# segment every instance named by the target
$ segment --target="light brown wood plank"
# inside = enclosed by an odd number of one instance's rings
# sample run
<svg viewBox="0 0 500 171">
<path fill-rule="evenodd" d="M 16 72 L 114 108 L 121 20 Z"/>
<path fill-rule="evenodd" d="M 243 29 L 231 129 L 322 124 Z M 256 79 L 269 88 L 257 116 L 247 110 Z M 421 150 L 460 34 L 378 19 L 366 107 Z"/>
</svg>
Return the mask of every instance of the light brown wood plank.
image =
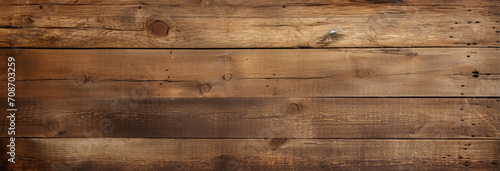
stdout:
<svg viewBox="0 0 500 171">
<path fill-rule="evenodd" d="M 281 140 L 259 139 L 110 139 L 106 138 L 100 139 L 87 138 L 87 139 L 60 138 L 48 139 L 32 139 L 16 138 L 16 164 L 2 163 L 1 168 L 15 170 L 113 170 L 281 170 L 285 169 L 302 170 L 433 170 L 495 170 L 499 168 L 500 141 L 486 140 L 371 140 L 293 139 Z M 1 142 L 3 147 L 9 142 L 4 137 Z M 2 155 L 1 160 L 6 161 L 6 155 Z"/>
<path fill-rule="evenodd" d="M 113 98 L 132 95 L 144 97 L 335 97 L 354 96 L 399 97 L 404 96 L 481 97 L 500 97 L 500 50 L 496 48 L 382 48 L 355 49 L 279 49 L 257 50 L 125 50 L 121 49 L 87 50 L 1 49 L 0 54 L 4 56 L 14 56 L 16 60 L 17 97 L 43 98 L 58 97 L 106 97 Z M 6 84 L 6 61 L 0 61 L 1 84 Z"/>
<path fill-rule="evenodd" d="M 322 1 L 295 1 L 291 2 L 267 1 L 244 2 L 206 1 L 167 2 L 159 1 L 145 4 L 137 1 L 100 1 L 80 2 L 88 5 L 68 4 L 64 1 L 48 1 L 33 4 L 29 1 L 22 1 L 32 5 L 14 5 L 9 2 L 0 8 L 4 15 L 0 16 L 0 47 L 73 48 L 267 48 L 290 47 L 428 47 L 436 46 L 457 47 L 500 47 L 500 6 L 498 2 L 488 0 L 439 2 L 395 1 L 351 1 L 343 0 L 334 2 Z M 153 34 L 152 27 L 156 22 L 165 23 L 169 28 L 167 36 Z M 339 35 L 325 42 L 325 35 L 332 29 L 338 29 Z"/>
<path fill-rule="evenodd" d="M 230 98 L 146 99 L 129 97 L 118 99 L 17 99 L 18 111 L 16 125 L 16 137 L 131 137 L 135 138 L 156 137 L 184 138 L 188 137 L 205 138 L 273 138 L 277 137 L 290 138 L 496 138 L 500 138 L 500 99 L 424 98 L 289 98 Z M 5 118 L 0 126 L 4 130 L 8 129 L 9 121 Z M 7 130 L 0 133 L 1 137 L 8 137 Z"/>
</svg>

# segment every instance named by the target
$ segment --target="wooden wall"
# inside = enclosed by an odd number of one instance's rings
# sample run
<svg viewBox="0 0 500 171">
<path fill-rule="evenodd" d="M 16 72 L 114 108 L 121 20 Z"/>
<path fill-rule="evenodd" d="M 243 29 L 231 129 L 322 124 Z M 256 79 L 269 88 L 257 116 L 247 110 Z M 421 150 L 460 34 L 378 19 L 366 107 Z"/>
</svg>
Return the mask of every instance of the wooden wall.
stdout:
<svg viewBox="0 0 500 171">
<path fill-rule="evenodd" d="M 244 0 L 0 0 L 0 86 L 7 87 L 7 56 L 16 58 L 16 163 L 7 162 L 9 121 L 6 117 L 7 102 L 1 102 L 0 167 L 4 170 L 314 170 L 499 170 L 500 163 L 500 0 L 294 0 L 288 1 Z M 339 32 L 331 37 L 326 33 L 335 28 Z M 0 97 L 6 99 L 8 90 L 4 89 Z"/>
</svg>

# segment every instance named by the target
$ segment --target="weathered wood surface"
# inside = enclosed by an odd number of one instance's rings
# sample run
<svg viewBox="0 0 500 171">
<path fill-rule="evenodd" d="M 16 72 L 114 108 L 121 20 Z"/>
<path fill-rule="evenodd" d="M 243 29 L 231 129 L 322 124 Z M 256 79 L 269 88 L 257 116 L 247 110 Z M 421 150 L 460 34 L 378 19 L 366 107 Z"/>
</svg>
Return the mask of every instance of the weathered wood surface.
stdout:
<svg viewBox="0 0 500 171">
<path fill-rule="evenodd" d="M 421 5 L 438 6 L 454 6 L 467 7 L 476 6 L 495 7 L 500 5 L 500 2 L 493 0 L 448 0 L 444 1 L 426 0 L 277 0 L 273 1 L 259 0 L 248 1 L 240 0 L 204 0 L 200 2 L 200 0 L 185 0 L 181 1 L 175 0 L 150 0 L 146 2 L 139 0 L 77 0 L 79 1 L 71 0 L 0 0 L 1 3 L 5 5 L 158 5 L 156 6 L 163 5 L 178 7 L 189 7 L 200 4 L 213 7 L 230 5 L 259 6 L 286 5 L 298 5 L 319 6 L 323 6 L 332 4 L 336 4 L 340 6 L 347 6 L 349 5 L 355 7 L 361 5 L 383 5 L 406 6 L 417 6 Z M 200 11 L 192 11 L 196 13 Z"/>
<path fill-rule="evenodd" d="M 373 48 L 355 49 L 277 49 L 255 50 L 104 50 L 85 50 L 1 49 L 0 53 L 4 56 L 16 56 L 16 74 L 18 92 L 17 97 L 43 98 L 58 97 L 76 97 L 89 98 L 100 97 L 113 98 L 125 96 L 158 97 L 335 97 L 353 96 L 364 97 L 370 96 L 375 97 L 427 96 L 436 97 L 500 97 L 500 50 L 496 48 Z M 6 84 L 7 64 L 0 65 L 1 85 Z"/>
<path fill-rule="evenodd" d="M 291 98 L 229 98 L 145 99 L 131 98 L 116 99 L 17 99 L 19 114 L 16 123 L 16 136 L 25 137 L 103 137 L 136 138 L 157 137 L 180 138 L 273 138 L 277 137 L 292 138 L 469 138 L 500 138 L 500 99 L 428 98 Z M 9 124 L 8 120 L 2 120 L 1 130 L 7 130 Z M 7 131 L 1 131 L 0 136 L 8 138 Z"/>
<path fill-rule="evenodd" d="M 0 47 L 70 48 L 268 48 L 291 47 L 423 47 L 500 47 L 500 3 L 496 0 L 421 1 L 383 0 L 347 0 L 329 1 L 325 0 L 271 1 L 262 0 L 252 1 L 221 1 L 217 0 L 187 1 L 155 1 L 151 2 L 133 1 L 11 1 L 3 0 L 0 10 L 3 14 L 0 18 Z M 332 29 L 337 29 L 340 33 L 326 42 L 325 35 Z M 159 27 L 153 27 L 157 22 Z"/>
<path fill-rule="evenodd" d="M 90 138 L 80 139 L 66 138 L 62 139 L 58 138 L 43 139 L 33 138 L 17 138 L 16 142 L 18 158 L 16 164 L 8 164 L 4 162 L 5 155 L 1 155 L 3 169 L 10 166 L 10 170 L 136 170 L 339 170 L 466 170 L 470 169 L 489 170 L 498 170 L 500 161 L 498 156 L 500 147 L 499 140 L 367 140 L 345 139 L 338 140 L 330 139 L 204 139 L 126 139 Z M 2 147 L 10 142 L 3 137 L 1 141 Z"/>
<path fill-rule="evenodd" d="M 0 57 L 14 56 L 16 64 L 16 164 L 7 163 L 8 131 L 0 131 L 0 170 L 288 170 L 500 170 L 500 0 L 494 0 L 275 0 L 153 0 L 149 1 L 129 0 L 0 0 Z M 0 60 L 0 87 L 7 87 L 6 60 Z M 0 130 L 8 130 L 10 121 L 0 118 Z M 339 30 L 337 35 L 329 37 L 327 33 L 333 29 Z M 6 105 L 1 104 L 0 111 L 6 111 Z"/>
</svg>

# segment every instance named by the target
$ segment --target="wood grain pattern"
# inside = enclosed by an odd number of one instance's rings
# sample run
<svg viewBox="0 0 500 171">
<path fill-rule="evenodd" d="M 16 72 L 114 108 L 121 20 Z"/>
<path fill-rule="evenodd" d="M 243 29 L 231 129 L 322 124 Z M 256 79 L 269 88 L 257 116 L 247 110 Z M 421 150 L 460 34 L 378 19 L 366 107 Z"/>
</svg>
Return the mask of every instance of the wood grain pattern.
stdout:
<svg viewBox="0 0 500 171">
<path fill-rule="evenodd" d="M 135 138 L 158 137 L 181 138 L 342 138 L 491 138 L 500 139 L 500 99 L 423 98 L 286 98 L 223 98 L 153 99 L 149 98 L 95 99 L 37 99 L 17 99 L 19 107 L 18 119 L 15 128 L 21 137 L 106 137 Z M 8 120 L 2 120 L 2 130 L 7 130 Z M 0 133 L 1 137 L 9 137 L 6 131 Z"/>
<path fill-rule="evenodd" d="M 329 3 L 337 4 L 340 6 L 348 6 L 371 5 L 376 5 L 409 6 L 425 5 L 434 6 L 452 6 L 471 7 L 478 6 L 495 7 L 500 5 L 500 2 L 493 0 L 449 0 L 445 1 L 425 0 L 277 0 L 273 1 L 257 0 L 250 1 L 236 0 L 205 0 L 200 2 L 199 0 L 185 0 L 181 1 L 171 0 L 149 0 L 147 3 L 139 0 L 79 0 L 77 1 L 71 0 L 16 0 L 12 1 L 6 0 L 0 0 L 1 3 L 5 5 L 84 5 L 163 5 L 183 7 L 189 7 L 195 5 L 201 4 L 212 7 L 229 5 L 236 6 L 234 5 L 253 6 L 269 6 L 278 4 L 287 5 L 298 5 L 321 6 L 329 5 Z"/>
<path fill-rule="evenodd" d="M 500 18 L 498 1 L 493 0 L 453 1 L 440 2 L 432 1 L 403 1 L 397 0 L 353 1 L 345 0 L 335 1 L 319 0 L 311 1 L 303 0 L 287 2 L 281 1 L 268 1 L 261 0 L 249 2 L 239 1 L 202 1 L 155 1 L 146 3 L 139 1 L 69 1 L 44 1 L 40 2 L 24 1 L 4 2 L 0 9 L 5 14 L 0 17 L 0 47 L 72 48 L 269 48 L 292 47 L 424 47 L 500 47 Z M 164 36 L 155 35 L 154 25 L 159 22 L 166 24 L 169 32 Z M 325 36 L 332 29 L 339 29 L 339 35 L 326 41 Z"/>
<path fill-rule="evenodd" d="M 0 131 L 0 170 L 223 170 L 227 171 L 262 170 L 500 170 L 500 0 L 256 0 L 32 0 L 0 0 L 0 57 L 15 56 L 16 120 L 0 119 L 0 130 L 7 130 L 15 123 L 16 164 L 8 162 L 11 141 L 7 131 Z M 8 87 L 6 59 L 0 61 L 0 87 Z M 9 108 L 2 102 L 0 112 Z M 339 34 L 327 35 L 334 28 Z M 5 89 L 0 98 L 7 98 Z"/>
<path fill-rule="evenodd" d="M 1 163 L 3 168 L 8 167 L 12 170 L 99 170 L 339 170 L 466 170 L 470 169 L 489 170 L 497 170 L 499 166 L 499 141 L 495 140 L 366 140 L 298 139 L 288 139 L 281 143 L 275 144 L 269 139 L 140 139 L 119 139 L 97 138 L 75 139 L 71 138 L 31 139 L 19 138 L 15 140 L 19 147 L 17 153 L 20 157 L 16 164 Z M 9 142 L 2 138 L 2 145 Z"/>
<path fill-rule="evenodd" d="M 355 49 L 331 49 L 327 50 L 311 49 L 228 50 L 52 50 L 6 49 L 0 50 L 0 54 L 16 56 L 16 71 L 17 86 L 24 91 L 18 91 L 17 97 L 45 98 L 56 97 L 101 97 L 112 98 L 125 96 L 158 97 L 337 97 L 352 96 L 365 97 L 369 96 L 378 97 L 424 96 L 441 97 L 500 97 L 500 61 L 498 57 L 500 49 L 496 48 L 451 49 L 443 48 L 378 48 Z M 6 73 L 6 65 L 0 65 L 0 73 Z M 2 84 L 6 84 L 6 75 L 2 74 Z"/>
</svg>

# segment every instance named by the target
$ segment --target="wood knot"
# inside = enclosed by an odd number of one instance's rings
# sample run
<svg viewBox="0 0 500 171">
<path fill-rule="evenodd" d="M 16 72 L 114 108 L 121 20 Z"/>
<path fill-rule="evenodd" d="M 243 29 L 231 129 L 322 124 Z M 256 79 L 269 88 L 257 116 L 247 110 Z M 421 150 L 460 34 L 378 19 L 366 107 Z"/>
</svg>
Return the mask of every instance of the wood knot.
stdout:
<svg viewBox="0 0 500 171">
<path fill-rule="evenodd" d="M 151 28 L 152 33 L 156 36 L 161 37 L 167 35 L 167 34 L 169 30 L 168 26 L 163 22 L 159 21 L 154 22 Z"/>
<path fill-rule="evenodd" d="M 209 85 L 205 84 L 200 86 L 200 91 L 202 94 L 206 94 L 210 92 L 211 88 Z"/>
<path fill-rule="evenodd" d="M 372 72 L 370 69 L 356 69 L 355 71 L 354 69 L 355 76 L 358 78 L 366 78 L 370 77 L 370 76 Z"/>
<path fill-rule="evenodd" d="M 55 43 L 61 40 L 59 39 L 61 38 L 59 38 L 55 36 L 51 36 L 46 39 L 50 42 L 48 43 Z"/>
<path fill-rule="evenodd" d="M 59 122 L 53 120 L 49 120 L 48 122 L 47 120 L 47 127 L 52 135 L 62 135 L 66 133 L 66 130 L 62 129 L 64 127 L 58 123 Z"/>
<path fill-rule="evenodd" d="M 24 21 L 26 25 L 32 24 L 34 21 L 32 18 L 32 17 L 29 16 L 25 18 Z"/>
<path fill-rule="evenodd" d="M 291 103 L 293 104 L 288 105 L 286 109 L 286 113 L 289 114 L 296 114 L 300 112 L 300 108 L 298 104 L 295 103 Z"/>
<path fill-rule="evenodd" d="M 471 164 L 472 163 L 468 160 L 464 160 L 466 161 L 462 161 L 461 164 L 466 167 L 469 167 Z"/>
<path fill-rule="evenodd" d="M 275 149 L 279 147 L 287 141 L 287 138 L 273 138 L 270 144 L 272 148 L 272 150 L 277 150 Z"/>
<path fill-rule="evenodd" d="M 223 75 L 222 74 L 222 79 L 225 80 L 231 80 L 232 78 L 232 74 L 228 73 Z"/>
<path fill-rule="evenodd" d="M 84 84 L 90 82 L 91 82 L 90 77 L 86 75 L 79 75 L 81 76 L 76 76 L 75 79 L 78 84 Z"/>
</svg>

